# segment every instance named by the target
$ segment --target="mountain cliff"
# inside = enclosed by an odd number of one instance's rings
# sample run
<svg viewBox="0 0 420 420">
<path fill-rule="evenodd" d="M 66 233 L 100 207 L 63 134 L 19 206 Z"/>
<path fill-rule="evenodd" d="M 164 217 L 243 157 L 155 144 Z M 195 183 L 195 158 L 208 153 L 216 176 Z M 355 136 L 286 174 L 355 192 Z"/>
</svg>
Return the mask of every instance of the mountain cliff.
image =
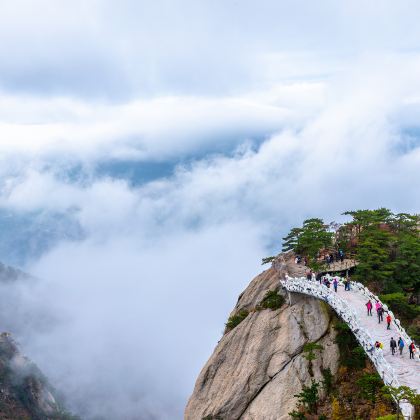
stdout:
<svg viewBox="0 0 420 420">
<path fill-rule="evenodd" d="M 267 419 L 289 419 L 288 413 L 295 408 L 297 400 L 294 396 L 302 390 L 303 385 L 310 385 L 312 380 L 321 381 L 326 370 L 336 375 L 339 362 L 339 349 L 335 341 L 335 330 L 332 324 L 333 315 L 323 302 L 310 297 L 294 295 L 293 300 L 276 309 L 266 309 L 261 305 L 268 291 L 278 291 L 279 281 L 287 272 L 292 275 L 299 274 L 291 256 L 277 260 L 274 268 L 270 268 L 255 278 L 240 296 L 231 316 L 249 313 L 236 327 L 225 333 L 197 379 L 193 393 L 188 402 L 185 412 L 186 420 L 209 419 Z M 323 351 L 313 360 L 303 351 L 308 343 L 315 343 L 323 347 Z"/>
<path fill-rule="evenodd" d="M 4 332 L 0 334 L 0 420 L 68 420 L 76 418 L 65 411 L 57 400 L 56 393 L 40 370 L 26 357 L 22 354 L 10 333 Z M 34 278 L 20 270 L 0 263 L 0 283 L 4 285 L 22 281 L 35 281 Z"/>
<path fill-rule="evenodd" d="M 0 419 L 5 420 L 65 420 L 74 418 L 63 411 L 53 395 L 54 391 L 50 386 L 45 378 L 36 366 L 20 353 L 16 344 L 8 333 L 2 333 L 0 336 Z"/>
</svg>

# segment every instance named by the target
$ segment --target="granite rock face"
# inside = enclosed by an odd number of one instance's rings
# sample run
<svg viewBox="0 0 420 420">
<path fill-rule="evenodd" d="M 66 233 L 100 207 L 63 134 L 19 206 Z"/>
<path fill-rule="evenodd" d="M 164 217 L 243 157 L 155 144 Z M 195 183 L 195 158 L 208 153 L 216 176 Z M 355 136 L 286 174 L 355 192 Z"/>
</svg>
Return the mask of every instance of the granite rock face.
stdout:
<svg viewBox="0 0 420 420">
<path fill-rule="evenodd" d="M 236 419 L 251 420 L 265 420 L 290 419 L 288 413 L 296 407 L 296 400 L 294 395 L 300 392 L 303 385 L 311 384 L 311 379 L 322 380 L 322 369 L 329 368 L 334 375 L 337 371 L 339 356 L 338 348 L 334 341 L 335 336 L 332 324 L 332 314 L 323 302 L 301 295 L 292 295 L 291 303 L 286 295 L 286 303 L 280 309 L 274 310 L 269 309 L 255 310 L 256 306 L 263 298 L 267 290 L 277 290 L 281 276 L 296 269 L 292 261 L 283 258 L 276 269 L 271 268 L 255 278 L 240 296 L 232 314 L 244 308 L 251 312 L 239 325 L 224 335 L 198 377 L 193 393 L 188 402 L 185 412 L 185 420 L 214 419 L 232 420 Z M 303 351 L 304 343 L 315 342 L 322 345 L 323 349 L 312 362 L 307 360 Z"/>
</svg>

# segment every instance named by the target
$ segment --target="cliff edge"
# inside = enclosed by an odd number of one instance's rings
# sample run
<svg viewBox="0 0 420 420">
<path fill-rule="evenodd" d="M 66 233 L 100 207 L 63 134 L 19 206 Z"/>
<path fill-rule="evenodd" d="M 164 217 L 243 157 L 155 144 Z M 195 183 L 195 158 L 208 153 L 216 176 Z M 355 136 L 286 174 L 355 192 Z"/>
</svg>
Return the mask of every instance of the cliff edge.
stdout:
<svg viewBox="0 0 420 420">
<path fill-rule="evenodd" d="M 297 275 L 292 255 L 280 256 L 273 266 L 256 277 L 240 296 L 231 316 L 245 309 L 249 313 L 242 322 L 231 330 L 225 333 L 199 375 L 185 411 L 185 420 L 210 419 L 231 420 L 237 419 L 246 420 L 256 419 L 275 420 L 289 419 L 288 413 L 294 409 L 297 401 L 294 395 L 301 391 L 303 385 L 309 385 L 312 379 L 321 381 L 323 369 L 330 369 L 333 375 L 337 372 L 339 360 L 339 347 L 334 343 L 335 331 L 332 325 L 332 314 L 323 302 L 310 297 L 294 295 L 291 303 L 288 299 L 279 309 L 263 309 L 260 304 L 269 290 L 285 294 L 279 287 L 279 279 L 287 273 Z M 322 345 L 323 351 L 313 360 L 308 360 L 303 348 L 306 343 L 316 343 Z"/>
</svg>

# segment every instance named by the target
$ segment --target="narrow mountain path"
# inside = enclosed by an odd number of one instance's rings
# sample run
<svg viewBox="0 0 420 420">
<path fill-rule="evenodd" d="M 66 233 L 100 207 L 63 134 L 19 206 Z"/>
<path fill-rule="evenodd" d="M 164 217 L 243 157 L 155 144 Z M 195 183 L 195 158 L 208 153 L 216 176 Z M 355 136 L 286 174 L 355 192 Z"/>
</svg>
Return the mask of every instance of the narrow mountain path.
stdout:
<svg viewBox="0 0 420 420">
<path fill-rule="evenodd" d="M 280 280 L 281 284 L 288 292 L 303 293 L 326 301 L 349 326 L 359 342 L 383 379 L 385 384 L 395 386 L 405 385 L 420 392 L 420 367 L 419 348 L 416 348 L 414 360 L 409 358 L 408 346 L 412 341 L 393 314 L 385 305 L 384 321 L 379 324 L 375 309 L 372 310 L 372 316 L 367 315 L 366 303 L 370 298 L 374 306 L 380 299 L 359 283 L 351 282 L 351 291 L 345 291 L 342 279 L 339 280 L 338 292 L 334 291 L 333 287 L 329 288 L 315 280 L 308 280 L 302 276 L 304 270 L 302 266 L 298 268 L 292 264 L 283 262 L 283 268 L 287 267 L 287 271 L 297 277 L 291 277 L 287 274 L 285 279 Z M 399 337 L 403 338 L 405 345 L 402 356 L 397 351 L 393 356 L 389 345 L 392 336 L 397 342 Z M 402 402 L 400 406 L 405 418 L 412 418 L 412 406 L 406 402 Z M 385 319 L 388 312 L 392 319 L 390 331 L 387 326 Z M 383 350 L 372 349 L 376 341 L 383 343 Z"/>
<path fill-rule="evenodd" d="M 401 385 L 409 386 L 411 388 L 416 389 L 420 394 L 420 362 L 418 352 L 415 355 L 415 359 L 409 359 L 409 353 L 408 346 L 411 342 L 405 342 L 405 346 L 401 357 L 398 348 L 395 355 L 392 355 L 390 347 L 390 341 L 393 337 L 397 342 L 400 335 L 400 331 L 394 320 L 391 323 L 390 330 L 387 330 L 387 325 L 385 320 L 386 312 L 384 315 L 384 321 L 379 324 L 375 309 L 372 310 L 372 316 L 367 316 L 367 311 L 366 307 L 367 299 L 365 296 L 354 290 L 348 291 L 344 291 L 344 287 L 338 287 L 338 293 L 356 312 L 359 316 L 360 325 L 366 329 L 370 334 L 373 340 L 383 343 L 383 354 L 385 359 L 392 367 Z"/>
</svg>

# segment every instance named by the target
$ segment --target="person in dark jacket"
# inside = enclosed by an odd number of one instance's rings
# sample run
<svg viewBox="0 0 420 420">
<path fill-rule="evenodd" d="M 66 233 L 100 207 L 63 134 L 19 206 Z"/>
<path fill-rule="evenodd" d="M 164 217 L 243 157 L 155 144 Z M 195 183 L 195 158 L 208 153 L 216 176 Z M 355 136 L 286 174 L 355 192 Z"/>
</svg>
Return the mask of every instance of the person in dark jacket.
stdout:
<svg viewBox="0 0 420 420">
<path fill-rule="evenodd" d="M 378 319 L 378 323 L 381 323 L 379 322 L 383 321 L 383 314 L 384 310 L 382 306 L 380 306 L 377 310 Z"/>
<path fill-rule="evenodd" d="M 395 341 L 393 337 L 392 336 L 390 342 L 390 346 L 392 354 L 392 355 L 396 355 L 395 354 L 397 346 L 397 342 Z"/>
</svg>

